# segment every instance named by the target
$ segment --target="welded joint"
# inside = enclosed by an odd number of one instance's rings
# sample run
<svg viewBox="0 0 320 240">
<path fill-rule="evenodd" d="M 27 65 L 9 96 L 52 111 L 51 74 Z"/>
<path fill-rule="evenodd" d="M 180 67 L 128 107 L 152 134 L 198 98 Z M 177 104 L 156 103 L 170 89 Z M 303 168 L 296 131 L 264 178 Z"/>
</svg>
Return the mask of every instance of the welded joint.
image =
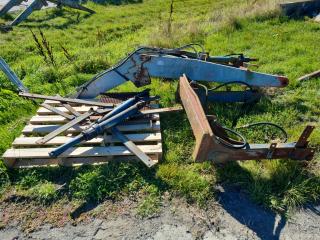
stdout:
<svg viewBox="0 0 320 240">
<path fill-rule="evenodd" d="M 267 159 L 272 159 L 273 157 L 274 151 L 276 150 L 277 144 L 278 143 L 272 143 L 271 142 L 270 147 L 267 154 Z"/>
</svg>

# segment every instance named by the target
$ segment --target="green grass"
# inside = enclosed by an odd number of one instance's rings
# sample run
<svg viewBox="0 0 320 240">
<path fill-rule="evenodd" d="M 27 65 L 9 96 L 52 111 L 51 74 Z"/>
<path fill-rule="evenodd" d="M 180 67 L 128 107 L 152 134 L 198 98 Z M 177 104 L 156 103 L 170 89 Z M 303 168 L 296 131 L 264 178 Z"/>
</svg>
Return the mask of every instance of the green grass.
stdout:
<svg viewBox="0 0 320 240">
<path fill-rule="evenodd" d="M 137 212 L 139 216 L 144 217 L 151 217 L 155 215 L 159 212 L 160 208 L 161 200 L 161 196 L 158 188 L 154 185 L 149 185 L 145 187 L 144 187 L 141 192 L 144 196 L 140 202 L 137 208 Z"/>
<path fill-rule="evenodd" d="M 75 87 L 87 81 L 95 74 L 114 64 L 139 45 L 150 45 L 174 47 L 192 42 L 200 42 L 213 55 L 243 52 L 247 55 L 260 58 L 258 71 L 287 75 L 291 79 L 288 88 L 274 90 L 266 95 L 252 110 L 238 119 L 237 126 L 258 121 L 271 121 L 286 127 L 290 136 L 289 140 L 296 140 L 306 123 L 315 124 L 319 129 L 320 111 L 320 79 L 314 79 L 300 84 L 294 79 L 304 74 L 319 69 L 318 53 L 320 49 L 320 25 L 307 19 L 294 21 L 281 16 L 270 1 L 248 1 L 236 3 L 230 0 L 225 1 L 197 0 L 175 1 L 172 26 L 172 30 L 168 32 L 168 22 L 170 1 L 156 0 L 146 0 L 142 3 L 118 5 L 105 5 L 87 4 L 98 13 L 92 16 L 68 9 L 62 10 L 48 9 L 32 14 L 29 19 L 11 32 L 0 35 L 0 56 L 6 60 L 31 91 L 36 93 L 65 95 L 75 91 Z M 224 166 L 214 166 L 208 163 L 194 164 L 191 158 L 194 141 L 189 123 L 184 112 L 162 115 L 162 124 L 164 159 L 154 170 L 149 170 L 140 164 L 115 163 L 102 166 L 89 166 L 73 168 L 10 170 L 0 163 L 0 185 L 3 193 L 8 189 L 23 189 L 40 197 L 35 199 L 55 199 L 67 196 L 71 199 L 100 202 L 106 199 L 118 199 L 124 196 L 132 196 L 139 199 L 138 213 L 142 216 L 149 216 L 158 211 L 163 193 L 169 191 L 199 205 L 204 205 L 210 199 L 214 198 L 214 186 L 218 183 L 226 183 L 240 186 L 258 203 L 277 211 L 285 212 L 306 203 L 319 200 L 320 194 L 319 152 L 315 159 L 306 165 L 298 162 L 283 160 L 251 161 L 240 163 L 231 163 Z M 38 107 L 35 103 L 19 98 L 5 76 L 0 73 L 0 154 L 9 148 L 14 138 L 19 135 L 23 126 Z M 168 83 L 155 78 L 150 86 L 152 93 L 161 95 L 162 106 L 175 105 L 176 80 Z M 242 111 L 241 105 L 233 104 L 214 104 L 210 108 L 226 126 L 230 126 Z M 39 27 L 52 47 L 55 65 L 45 60 L 39 53 L 29 28 L 39 37 Z M 243 131 L 250 140 L 264 140 L 259 129 L 253 132 Z M 318 149 L 320 144 L 320 133 L 318 128 L 312 135 L 310 144 Z M 57 195 L 50 184 L 61 184 L 66 182 L 66 188 Z M 117 88 L 117 90 L 138 90 L 129 83 Z"/>
<path fill-rule="evenodd" d="M 55 185 L 49 182 L 45 182 L 37 185 L 30 189 L 29 188 L 30 196 L 31 196 L 35 198 L 39 201 L 45 203 L 49 203 L 53 201 L 57 198 L 57 193 Z"/>
</svg>

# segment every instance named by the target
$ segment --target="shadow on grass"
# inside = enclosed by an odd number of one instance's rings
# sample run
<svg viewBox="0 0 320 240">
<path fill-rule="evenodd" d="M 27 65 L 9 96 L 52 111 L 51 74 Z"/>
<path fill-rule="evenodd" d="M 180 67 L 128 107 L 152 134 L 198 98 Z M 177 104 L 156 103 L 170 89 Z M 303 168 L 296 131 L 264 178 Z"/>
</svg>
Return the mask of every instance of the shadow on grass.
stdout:
<svg viewBox="0 0 320 240">
<path fill-rule="evenodd" d="M 243 194 L 238 191 L 231 189 L 227 188 L 217 194 L 217 196 L 222 207 L 234 218 L 257 234 L 258 237 L 263 240 L 275 240 L 280 239 L 280 234 L 286 223 L 286 218 L 282 216 L 278 215 L 259 206 L 258 206 L 251 201 Z"/>
<path fill-rule="evenodd" d="M 320 178 L 315 176 L 305 175 L 304 170 L 294 170 L 289 167 L 288 171 L 281 171 L 274 173 L 268 180 L 262 177 L 253 176 L 251 172 L 240 166 L 236 161 L 217 168 L 217 174 L 219 179 L 223 181 L 224 188 L 220 189 L 217 194 L 218 200 L 222 207 L 234 218 L 257 234 L 257 236 L 263 240 L 272 239 L 276 240 L 280 239 L 281 230 L 285 227 L 288 215 L 288 203 L 284 203 L 286 198 L 291 198 L 290 201 L 294 201 L 298 199 L 312 193 L 305 190 L 307 188 L 312 188 L 320 183 Z M 312 205 L 302 201 L 303 209 L 307 209 L 310 212 L 320 215 L 319 210 Z M 272 211 L 262 206 L 267 206 L 274 209 L 278 206 L 283 211 Z M 272 206 L 272 202 L 276 196 L 279 198 L 276 206 Z M 292 190 L 298 195 L 296 199 L 289 194 Z M 310 178 L 315 180 L 307 186 L 304 184 Z M 296 202 L 292 208 L 299 207 L 299 202 Z M 239 189 L 246 189 L 249 195 Z"/>
<path fill-rule="evenodd" d="M 104 4 L 108 5 L 107 4 L 115 5 L 132 4 L 143 3 L 143 0 L 94 0 L 92 1 L 98 4 Z"/>
<path fill-rule="evenodd" d="M 47 28 L 66 29 L 71 26 L 74 25 L 79 24 L 85 19 L 89 18 L 93 14 L 87 13 L 84 14 L 76 11 L 70 11 L 66 9 L 56 8 L 51 11 L 47 11 L 47 13 L 43 19 L 43 16 L 42 16 L 36 19 L 29 18 L 25 21 L 22 23 L 18 25 L 22 27 L 35 28 Z M 65 21 L 61 24 L 57 23 L 51 24 L 53 23 L 48 23 L 46 22 L 54 19 L 58 17 L 62 17 Z"/>
<path fill-rule="evenodd" d="M 84 202 L 70 214 L 73 219 L 78 218 L 81 214 L 92 210 L 105 200 L 111 200 L 116 201 L 127 194 L 135 194 L 146 185 L 155 185 L 158 190 L 162 192 L 167 188 L 166 184 L 159 179 L 155 177 L 156 173 L 156 169 L 149 169 L 141 163 L 129 162 L 109 162 L 109 163 L 97 166 L 84 165 L 80 167 L 59 167 L 15 170 L 15 169 L 9 170 L 9 176 L 12 183 L 25 189 L 29 189 L 43 182 L 50 182 L 64 187 L 59 190 L 58 197 L 50 202 L 48 200 L 47 205 L 51 204 L 58 199 L 67 196 L 70 200 L 79 199 Z"/>
</svg>

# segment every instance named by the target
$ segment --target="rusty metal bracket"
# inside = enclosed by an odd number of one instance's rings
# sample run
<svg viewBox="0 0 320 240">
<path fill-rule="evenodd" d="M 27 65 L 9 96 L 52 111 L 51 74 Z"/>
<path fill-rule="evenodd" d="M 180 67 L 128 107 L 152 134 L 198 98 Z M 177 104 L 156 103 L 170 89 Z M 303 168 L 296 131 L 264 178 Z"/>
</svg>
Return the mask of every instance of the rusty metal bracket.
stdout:
<svg viewBox="0 0 320 240">
<path fill-rule="evenodd" d="M 267 154 L 267 159 L 272 159 L 273 154 L 277 146 L 277 143 L 271 143 L 269 150 Z"/>
<path fill-rule="evenodd" d="M 224 163 L 229 161 L 244 160 L 275 159 L 311 160 L 314 155 L 315 149 L 307 147 L 308 142 L 307 140 L 314 128 L 313 126 L 307 126 L 303 132 L 297 143 L 289 143 L 253 144 L 248 143 L 242 148 L 235 148 L 229 147 L 221 143 L 219 139 L 227 140 L 235 144 L 237 144 L 234 140 L 230 139 L 220 124 L 216 120 L 211 126 L 202 107 L 202 106 L 198 96 L 191 86 L 186 76 L 180 77 L 179 86 L 179 90 L 180 98 L 186 112 L 196 140 L 195 147 L 193 154 L 193 158 L 198 162 L 206 161 L 208 160 L 217 163 Z"/>
<path fill-rule="evenodd" d="M 307 126 L 302 133 L 296 144 L 297 149 L 298 148 L 302 148 L 307 146 L 308 144 L 308 139 L 311 134 L 313 131 L 315 127 L 313 126 Z"/>
</svg>

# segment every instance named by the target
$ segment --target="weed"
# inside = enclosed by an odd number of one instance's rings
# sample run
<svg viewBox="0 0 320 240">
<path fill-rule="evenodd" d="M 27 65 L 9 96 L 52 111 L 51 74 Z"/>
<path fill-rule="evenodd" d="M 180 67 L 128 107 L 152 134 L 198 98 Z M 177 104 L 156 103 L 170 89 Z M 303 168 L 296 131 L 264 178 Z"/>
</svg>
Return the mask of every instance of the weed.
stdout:
<svg viewBox="0 0 320 240">
<path fill-rule="evenodd" d="M 195 202 L 201 206 L 209 199 L 213 197 L 211 188 L 214 184 L 214 180 L 210 174 L 211 168 L 209 164 L 201 165 L 192 165 L 186 166 L 174 164 L 168 164 L 164 165 L 161 165 L 157 174 L 157 176 L 165 182 L 171 187 L 179 194 L 181 194 L 186 197 L 189 202 Z"/>
<path fill-rule="evenodd" d="M 49 58 L 52 65 L 54 66 L 56 65 L 53 54 L 52 47 L 49 43 L 43 32 L 39 29 L 40 34 L 42 39 L 42 43 L 45 49 L 46 49 L 47 55 Z"/>
<path fill-rule="evenodd" d="M 30 189 L 29 191 L 31 196 L 40 202 L 46 204 L 51 202 L 57 198 L 57 193 L 55 185 L 49 182 L 43 182 L 45 183 L 38 184 Z"/>
<path fill-rule="evenodd" d="M 143 191 L 141 191 L 144 196 L 137 209 L 137 212 L 139 216 L 144 217 L 151 217 L 156 215 L 159 211 L 160 204 L 161 202 L 161 198 L 160 193 L 157 187 L 153 185 L 148 185 L 141 190 Z"/>
<path fill-rule="evenodd" d="M 105 33 L 104 33 L 99 29 L 98 28 L 96 35 L 96 37 L 98 42 L 98 46 L 101 47 L 103 44 L 105 40 Z"/>
<path fill-rule="evenodd" d="M 75 198 L 81 199 L 89 201 L 99 202 L 107 198 L 112 199 L 117 199 L 121 191 L 125 188 L 127 184 L 134 180 L 138 175 L 139 177 L 139 172 L 136 165 L 121 163 L 110 163 L 103 166 L 97 167 L 83 173 L 79 173 L 77 177 L 71 181 L 70 185 L 70 189 Z"/>
<path fill-rule="evenodd" d="M 44 62 L 49 63 L 47 64 L 51 63 L 54 66 L 56 66 L 55 60 L 53 54 L 53 49 L 51 45 L 49 43 L 43 32 L 39 29 L 39 33 L 41 37 L 41 43 L 40 41 L 34 32 L 30 29 L 31 32 L 37 48 L 39 53 L 43 58 Z"/>
<path fill-rule="evenodd" d="M 71 55 L 67 49 L 68 48 L 64 47 L 61 43 L 60 46 L 62 48 L 64 55 L 69 62 L 72 62 L 74 60 L 74 56 L 71 56 Z"/>
<path fill-rule="evenodd" d="M 35 33 L 30 29 L 31 32 L 34 40 L 36 44 L 37 50 L 38 48 L 39 55 L 43 57 L 44 62 L 47 62 L 47 55 L 45 53 L 44 49 Z"/>
<path fill-rule="evenodd" d="M 33 187 L 37 185 L 41 180 L 40 181 L 41 176 L 35 171 L 30 171 L 26 172 L 26 175 L 20 175 L 22 179 L 18 180 L 18 186 L 22 189 L 28 189 Z"/>
<path fill-rule="evenodd" d="M 174 0 L 171 0 L 170 7 L 169 16 L 167 26 L 168 24 L 168 29 L 167 31 L 169 36 L 171 36 L 172 32 L 172 24 L 173 20 L 174 4 Z"/>
</svg>

